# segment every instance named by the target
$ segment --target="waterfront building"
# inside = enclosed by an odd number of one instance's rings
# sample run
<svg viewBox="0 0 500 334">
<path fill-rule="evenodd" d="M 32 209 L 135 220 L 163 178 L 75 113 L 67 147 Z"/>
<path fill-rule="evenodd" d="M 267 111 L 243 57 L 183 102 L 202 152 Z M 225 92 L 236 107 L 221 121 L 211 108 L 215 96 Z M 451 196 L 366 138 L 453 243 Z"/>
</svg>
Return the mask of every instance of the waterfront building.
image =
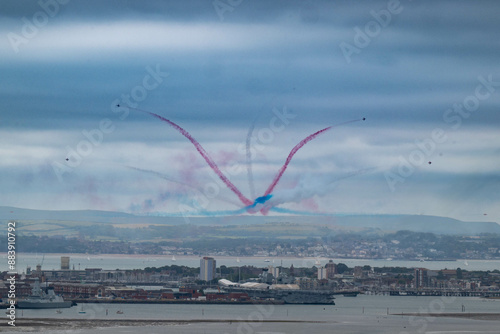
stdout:
<svg viewBox="0 0 500 334">
<path fill-rule="evenodd" d="M 428 285 L 428 277 L 427 272 L 428 270 L 424 268 L 416 268 L 414 272 L 415 273 L 414 277 L 415 275 L 414 281 L 415 279 L 415 288 L 420 288 L 427 287 Z"/>
<path fill-rule="evenodd" d="M 61 270 L 69 270 L 70 268 L 70 257 L 66 256 L 61 256 Z"/>
<path fill-rule="evenodd" d="M 337 273 L 337 266 L 332 260 L 328 260 L 330 261 L 325 265 L 327 276 L 328 279 L 333 279 Z"/>
<path fill-rule="evenodd" d="M 327 269 L 323 267 L 319 267 L 318 270 L 317 275 L 317 279 L 319 280 L 323 280 L 328 278 L 327 273 Z"/>
<path fill-rule="evenodd" d="M 203 257 L 200 261 L 200 279 L 204 281 L 210 281 L 214 279 L 215 278 L 216 270 L 216 261 L 214 258 L 210 257 Z"/>
</svg>

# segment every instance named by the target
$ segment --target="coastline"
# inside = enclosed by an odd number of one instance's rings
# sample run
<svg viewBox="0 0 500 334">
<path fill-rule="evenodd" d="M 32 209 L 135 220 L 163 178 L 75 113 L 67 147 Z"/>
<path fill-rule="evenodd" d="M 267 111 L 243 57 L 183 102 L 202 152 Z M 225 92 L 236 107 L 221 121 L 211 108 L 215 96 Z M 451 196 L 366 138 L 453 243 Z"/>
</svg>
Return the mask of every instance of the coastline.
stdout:
<svg viewBox="0 0 500 334">
<path fill-rule="evenodd" d="M 199 305 L 283 305 L 286 303 L 281 300 L 247 300 L 243 301 L 221 300 L 199 300 L 177 299 L 163 299 L 159 300 L 149 299 L 67 299 L 75 304 L 71 307 L 82 304 L 173 304 L 180 305 L 178 304 Z M 10 304 L 0 304 L 0 308 L 6 309 Z M 24 308 L 16 307 L 20 310 Z M 323 304 L 326 305 L 334 305 L 332 304 Z M 317 305 L 324 305 L 322 304 L 314 304 Z"/>
<path fill-rule="evenodd" d="M 336 323 L 336 321 L 319 321 L 297 320 L 268 320 L 264 319 L 256 320 L 249 320 L 237 319 L 233 320 L 221 319 L 205 319 L 177 320 L 149 319 L 151 320 L 131 319 L 72 319 L 68 318 L 60 319 L 28 318 L 16 319 L 16 327 L 11 327 L 5 322 L 0 323 L 0 332 L 4 332 L 6 328 L 10 331 L 37 332 L 45 330 L 66 330 L 87 329 L 111 327 L 151 326 L 179 326 L 200 323 L 211 323 L 228 324 L 228 325 L 240 323 L 303 323 L 315 324 L 326 323 Z"/>
<path fill-rule="evenodd" d="M 16 321 L 16 326 L 12 327 L 4 322 L 0 323 L 0 332 L 8 331 L 13 332 L 19 331 L 26 332 L 37 332 L 49 330 L 69 330 L 90 329 L 114 327 L 160 326 L 185 326 L 191 324 L 227 324 L 229 325 L 243 323 L 262 323 L 315 324 L 332 324 L 339 323 L 335 321 L 301 320 L 260 319 L 256 320 L 242 319 L 201 319 L 179 320 L 151 319 L 84 319 L 72 318 L 56 319 L 34 318 L 21 318 Z M 416 317 L 414 316 L 423 317 L 458 318 L 475 320 L 500 321 L 500 313 L 398 313 L 391 316 Z"/>
<path fill-rule="evenodd" d="M 483 320 L 489 320 L 496 321 L 500 320 L 500 313 L 470 313 L 466 312 L 458 313 L 453 313 L 395 313 L 390 315 L 399 316 L 406 316 L 413 317 L 417 316 L 422 317 L 443 317 L 460 318 L 464 319 Z"/>
<path fill-rule="evenodd" d="M 136 299 L 138 300 L 130 299 L 73 299 L 72 302 L 79 304 L 93 303 L 98 304 L 185 304 L 208 305 L 257 305 L 255 304 L 264 305 L 281 305 L 285 304 L 284 301 L 278 300 L 247 300 L 243 301 L 221 300 L 199 300 L 177 299 L 164 299 L 160 300 L 148 299 Z"/>
</svg>

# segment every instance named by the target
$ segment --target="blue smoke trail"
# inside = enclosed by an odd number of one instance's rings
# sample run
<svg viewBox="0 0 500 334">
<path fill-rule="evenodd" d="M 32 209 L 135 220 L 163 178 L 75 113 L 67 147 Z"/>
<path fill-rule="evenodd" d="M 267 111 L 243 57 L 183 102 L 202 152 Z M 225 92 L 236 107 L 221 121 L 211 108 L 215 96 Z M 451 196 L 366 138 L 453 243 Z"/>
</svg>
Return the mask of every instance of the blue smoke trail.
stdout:
<svg viewBox="0 0 500 334">
<path fill-rule="evenodd" d="M 258 198 L 250 205 L 237 210 L 230 210 L 208 211 L 202 210 L 190 211 L 186 211 L 179 213 L 165 213 L 165 216 L 181 217 L 188 216 L 196 216 L 213 217 L 220 216 L 241 215 L 247 213 L 249 209 L 256 207 L 259 204 L 263 204 L 267 201 L 272 198 L 273 195 L 269 194 L 271 195 L 263 196 Z"/>
<path fill-rule="evenodd" d="M 198 211 L 184 212 L 180 215 L 186 216 L 187 215 L 197 215 L 213 217 L 215 216 L 234 215 L 239 215 L 243 214 L 248 213 L 248 210 L 255 207 L 259 204 L 262 204 L 269 200 L 273 195 L 269 194 L 271 195 L 263 196 L 258 198 L 250 205 L 237 210 L 232 210 L 210 211 L 203 211 L 205 210 Z"/>
<path fill-rule="evenodd" d="M 263 204 L 267 201 L 272 198 L 273 195 L 271 194 L 268 195 L 259 197 L 256 199 L 255 199 L 254 203 L 246 207 L 245 209 L 255 208 L 258 204 Z"/>
<path fill-rule="evenodd" d="M 176 212 L 172 213 L 168 213 L 160 214 L 162 215 L 160 216 L 173 217 L 181 217 L 190 216 L 194 217 L 198 216 L 209 217 L 228 216 L 241 215 L 245 213 L 246 213 L 246 207 L 238 210 L 232 210 L 210 211 L 198 210 L 192 211 Z"/>
<path fill-rule="evenodd" d="M 285 208 L 273 207 L 268 210 L 274 212 L 281 213 L 297 215 L 314 216 L 332 216 L 332 214 L 322 213 L 317 213 L 306 211 L 302 211 L 287 209 Z"/>
</svg>

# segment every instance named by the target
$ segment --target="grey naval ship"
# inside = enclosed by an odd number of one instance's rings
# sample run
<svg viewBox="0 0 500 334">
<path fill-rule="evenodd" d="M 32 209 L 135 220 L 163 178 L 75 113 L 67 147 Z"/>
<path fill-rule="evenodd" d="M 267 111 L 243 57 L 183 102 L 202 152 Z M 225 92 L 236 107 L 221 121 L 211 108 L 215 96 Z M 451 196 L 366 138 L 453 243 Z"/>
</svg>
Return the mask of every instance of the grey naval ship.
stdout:
<svg viewBox="0 0 500 334">
<path fill-rule="evenodd" d="M 32 289 L 32 293 L 30 297 L 18 301 L 17 307 L 21 309 L 45 309 L 54 308 L 58 309 L 63 308 L 68 308 L 72 306 L 72 301 L 65 301 L 61 296 L 57 296 L 54 292 L 53 288 L 48 287 L 46 292 L 41 288 L 38 279 L 34 285 Z"/>
<path fill-rule="evenodd" d="M 222 278 L 219 282 L 219 286 L 223 289 L 232 292 L 240 292 L 247 293 L 251 299 L 268 300 L 275 300 L 282 301 L 286 304 L 322 304 L 335 305 L 333 293 L 328 291 L 308 290 L 302 290 L 295 284 L 271 284 L 250 282 L 239 284 Z"/>
</svg>

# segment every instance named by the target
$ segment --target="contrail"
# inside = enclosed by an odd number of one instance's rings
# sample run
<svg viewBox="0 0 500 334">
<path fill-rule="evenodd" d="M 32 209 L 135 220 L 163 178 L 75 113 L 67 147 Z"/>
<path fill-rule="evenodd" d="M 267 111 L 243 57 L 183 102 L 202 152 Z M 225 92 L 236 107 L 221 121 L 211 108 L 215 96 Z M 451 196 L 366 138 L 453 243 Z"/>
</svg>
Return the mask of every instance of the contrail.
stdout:
<svg viewBox="0 0 500 334">
<path fill-rule="evenodd" d="M 139 111 L 150 115 L 168 124 L 183 135 L 193 144 L 199 153 L 216 174 L 231 191 L 236 194 L 245 207 L 239 210 L 229 211 L 222 211 L 210 212 L 204 211 L 197 213 L 201 215 L 223 215 L 228 213 L 232 214 L 255 213 L 255 209 L 257 205 L 264 205 L 272 196 L 271 194 L 277 185 L 286 170 L 294 155 L 304 146 L 310 141 L 314 139 L 321 134 L 335 127 L 359 121 L 364 121 L 366 118 L 352 120 L 324 128 L 308 136 L 295 145 L 288 155 L 286 160 L 263 195 L 259 197 L 253 202 L 243 195 L 239 189 L 224 175 L 217 165 L 197 140 L 187 131 L 177 124 L 155 113 L 137 108 L 129 107 L 131 109 Z M 250 141 L 255 125 L 255 120 L 247 133 L 246 148 L 247 168 L 249 183 L 253 199 L 255 197 L 255 193 L 251 163 Z M 285 213 L 291 213 L 294 211 L 281 208 L 264 206 L 259 211 L 265 215 L 270 211 Z M 130 167 L 134 169 L 155 174 L 168 180 L 188 186 L 190 185 L 183 183 L 167 178 L 160 173 L 152 171 L 142 170 L 138 168 Z M 117 107 L 121 107 L 118 103 Z"/>
<path fill-rule="evenodd" d="M 207 163 L 218 176 L 226 185 L 229 189 L 235 193 L 243 204 L 247 206 L 253 203 L 241 193 L 237 188 L 222 172 L 217 165 L 208 154 L 198 141 L 191 136 L 187 131 L 175 123 L 155 113 L 143 110 L 136 108 L 128 107 L 131 109 L 146 113 L 163 121 L 170 125 L 184 136 L 194 145 L 197 150 Z M 116 105 L 119 107 L 121 105 Z"/>
<path fill-rule="evenodd" d="M 365 174 L 377 169 L 379 167 L 368 167 L 370 168 L 366 168 L 351 172 L 341 177 L 335 179 L 327 184 L 328 185 L 339 181 L 345 179 L 356 176 Z"/>
<path fill-rule="evenodd" d="M 178 212 L 170 213 L 165 213 L 164 216 L 178 217 L 191 216 L 217 217 L 218 216 L 239 215 L 246 213 L 246 207 L 244 207 L 244 208 L 236 210 L 232 210 L 212 211 L 199 210 L 193 211 Z"/>
<path fill-rule="evenodd" d="M 196 191 L 201 194 L 203 194 L 203 190 L 197 187 L 170 177 L 162 173 L 156 171 L 144 169 L 139 168 L 131 166 L 125 166 L 128 168 L 138 171 L 154 175 L 168 181 L 182 185 L 195 190 Z M 217 200 L 223 201 L 229 203 L 238 207 L 241 205 L 235 201 L 226 198 L 221 196 L 217 196 Z"/>
<path fill-rule="evenodd" d="M 298 215 L 317 216 L 331 216 L 331 214 L 321 213 L 317 213 L 305 211 L 301 211 L 288 209 L 284 208 L 277 207 L 273 207 L 268 210 L 271 211 L 281 213 L 291 214 Z"/>
<path fill-rule="evenodd" d="M 314 133 L 310 135 L 301 141 L 292 149 L 287 158 L 283 166 L 282 166 L 263 196 L 269 195 L 274 189 L 280 180 L 283 174 L 284 173 L 293 157 L 297 152 L 300 149 L 307 143 L 315 138 L 322 133 L 327 131 L 335 127 L 363 120 L 364 122 L 365 118 L 361 118 L 363 119 L 358 119 L 345 122 L 334 126 L 330 126 Z"/>
<path fill-rule="evenodd" d="M 166 175 L 162 173 L 151 170 L 143 169 L 131 166 L 126 166 L 127 168 L 146 173 L 155 175 L 165 180 L 175 183 L 191 188 L 198 190 L 197 188 L 187 183 L 171 178 Z"/>
<path fill-rule="evenodd" d="M 180 217 L 188 215 L 191 216 L 197 216 L 212 217 L 232 215 L 241 215 L 247 213 L 249 207 L 245 207 L 238 210 L 231 210 L 209 211 L 202 210 L 179 212 L 169 213 L 165 213 L 164 216 Z M 316 216 L 332 216 L 331 214 L 323 213 L 313 213 L 305 211 L 300 211 L 283 208 L 277 207 L 273 207 L 268 210 L 273 212 L 282 213 L 299 215 Z"/>
<path fill-rule="evenodd" d="M 246 141 L 246 159 L 247 171 L 248 181 L 251 195 L 251 199 L 256 197 L 253 177 L 252 164 L 251 152 L 250 148 L 251 144 L 251 139 L 255 126 L 256 121 L 258 117 L 256 117 L 248 131 Z"/>
</svg>

